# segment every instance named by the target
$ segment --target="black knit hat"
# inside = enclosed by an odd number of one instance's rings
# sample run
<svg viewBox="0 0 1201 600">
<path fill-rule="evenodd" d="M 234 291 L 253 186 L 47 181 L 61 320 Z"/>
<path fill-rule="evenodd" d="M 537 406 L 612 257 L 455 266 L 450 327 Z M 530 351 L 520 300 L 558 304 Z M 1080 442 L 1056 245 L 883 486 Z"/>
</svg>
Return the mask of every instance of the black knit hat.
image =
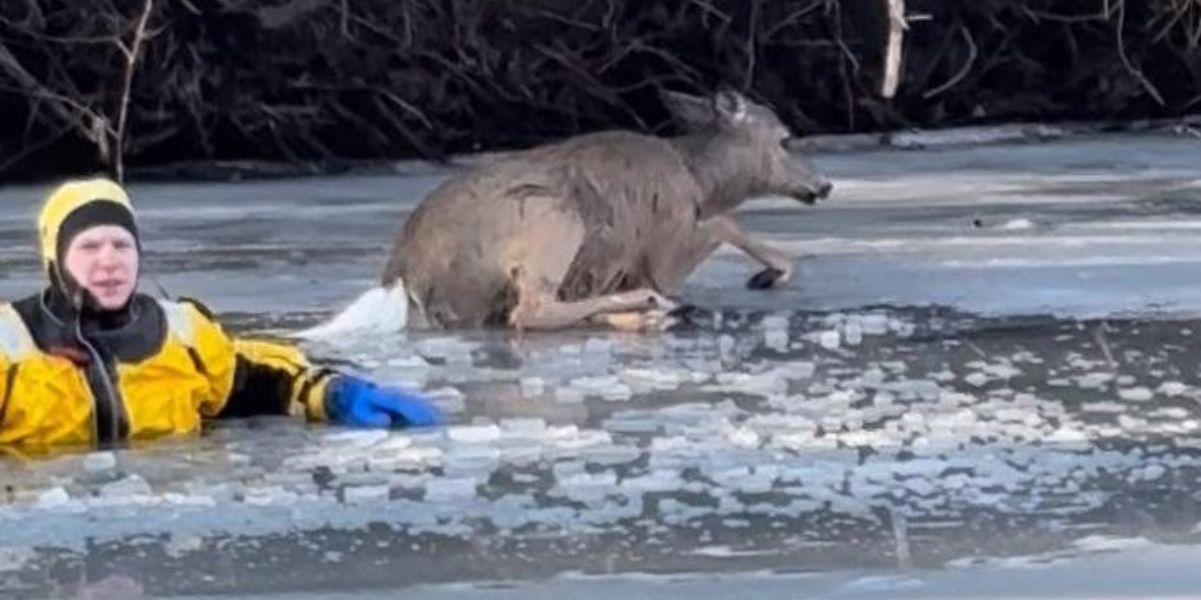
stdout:
<svg viewBox="0 0 1201 600">
<path fill-rule="evenodd" d="M 91 227 L 101 225 L 114 225 L 122 227 L 131 233 L 140 252 L 141 248 L 140 236 L 134 216 L 127 206 L 111 200 L 93 200 L 82 205 L 74 210 L 65 218 L 60 226 L 57 238 L 56 259 L 60 265 L 64 263 L 65 253 L 74 237 L 79 233 Z"/>
</svg>

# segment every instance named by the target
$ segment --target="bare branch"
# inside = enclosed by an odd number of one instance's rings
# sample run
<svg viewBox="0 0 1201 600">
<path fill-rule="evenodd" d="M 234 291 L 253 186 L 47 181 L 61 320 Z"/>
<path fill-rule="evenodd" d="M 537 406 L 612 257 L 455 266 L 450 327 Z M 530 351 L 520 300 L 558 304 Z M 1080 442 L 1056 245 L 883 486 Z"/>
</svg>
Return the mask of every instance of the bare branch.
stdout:
<svg viewBox="0 0 1201 600">
<path fill-rule="evenodd" d="M 81 133 L 90 136 L 90 123 L 101 116 L 90 108 L 66 96 L 51 91 L 24 68 L 3 42 L 0 40 L 0 69 L 8 74 L 17 84 L 18 88 L 11 88 L 41 99 L 50 100 L 47 104 L 52 112 L 64 123 L 72 126 Z M 74 113 L 67 109 L 74 109 Z"/>
<path fill-rule="evenodd" d="M 128 110 L 134 74 L 136 70 L 138 57 L 142 49 L 148 21 L 153 8 L 153 0 L 144 0 L 143 8 L 136 23 L 131 42 L 127 46 L 118 40 L 117 45 L 125 54 L 126 62 L 122 84 L 118 113 L 115 126 L 112 133 L 112 144 L 113 148 L 110 160 L 111 167 L 117 182 L 123 181 L 124 173 L 124 151 L 127 125 L 128 121 Z"/>
<path fill-rule="evenodd" d="M 924 93 L 922 97 L 925 99 L 929 99 L 941 94 L 952 88 L 965 78 L 970 71 L 972 66 L 978 57 L 978 49 L 974 40 L 969 30 L 965 25 L 960 25 L 960 31 L 968 46 L 969 53 L 968 58 L 957 73 L 944 83 Z"/>
<path fill-rule="evenodd" d="M 1133 76 L 1161 107 L 1166 103 L 1157 88 L 1150 82 L 1142 71 L 1134 66 L 1127 55 L 1124 39 L 1124 34 L 1126 11 L 1126 0 L 1117 0 L 1117 17 L 1116 36 L 1119 56 L 1128 73 Z"/>
<path fill-rule="evenodd" d="M 742 87 L 743 93 L 750 89 L 754 81 L 754 75 L 758 50 L 756 36 L 758 27 L 760 2 L 759 0 L 749 0 L 750 4 L 750 12 L 748 28 L 747 39 L 745 46 L 745 50 L 747 57 L 747 63 L 745 68 Z"/>
</svg>

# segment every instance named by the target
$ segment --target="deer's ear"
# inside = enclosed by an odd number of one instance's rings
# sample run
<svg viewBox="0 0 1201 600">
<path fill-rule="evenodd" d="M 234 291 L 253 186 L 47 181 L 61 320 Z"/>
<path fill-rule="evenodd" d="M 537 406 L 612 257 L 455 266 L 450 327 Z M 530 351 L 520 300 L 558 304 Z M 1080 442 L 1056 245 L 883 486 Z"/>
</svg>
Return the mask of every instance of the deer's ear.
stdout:
<svg viewBox="0 0 1201 600">
<path fill-rule="evenodd" d="M 703 97 L 667 90 L 660 90 L 660 96 L 669 111 L 679 124 L 688 129 L 695 129 L 709 125 L 715 120 L 716 116 L 713 103 Z"/>
<path fill-rule="evenodd" d="M 715 94 L 713 101 L 713 107 L 716 114 L 726 121 L 735 122 L 745 121 L 748 116 L 748 101 L 744 95 L 732 89 L 722 89 Z"/>
</svg>

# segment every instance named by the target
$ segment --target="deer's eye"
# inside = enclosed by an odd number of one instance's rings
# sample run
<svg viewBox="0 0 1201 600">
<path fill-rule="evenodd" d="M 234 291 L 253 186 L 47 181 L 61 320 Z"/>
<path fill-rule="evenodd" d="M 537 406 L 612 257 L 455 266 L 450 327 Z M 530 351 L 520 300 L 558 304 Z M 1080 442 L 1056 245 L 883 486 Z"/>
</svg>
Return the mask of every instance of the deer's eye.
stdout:
<svg viewBox="0 0 1201 600">
<path fill-rule="evenodd" d="M 786 136 L 780 139 L 780 146 L 785 150 L 789 150 L 793 139 L 791 136 Z"/>
</svg>

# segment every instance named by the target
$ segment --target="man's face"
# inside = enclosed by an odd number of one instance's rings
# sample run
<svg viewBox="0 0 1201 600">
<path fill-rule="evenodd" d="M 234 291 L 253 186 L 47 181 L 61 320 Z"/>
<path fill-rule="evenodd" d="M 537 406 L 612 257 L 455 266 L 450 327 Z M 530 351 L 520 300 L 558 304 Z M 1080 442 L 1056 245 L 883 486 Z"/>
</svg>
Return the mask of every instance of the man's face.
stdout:
<svg viewBox="0 0 1201 600">
<path fill-rule="evenodd" d="M 97 225 L 86 229 L 75 236 L 69 244 L 64 260 L 66 271 L 78 284 L 92 295 L 100 308 L 106 310 L 114 310 L 122 308 L 132 295 L 136 287 L 139 265 L 139 254 L 134 236 L 125 228 L 114 225 Z"/>
</svg>

